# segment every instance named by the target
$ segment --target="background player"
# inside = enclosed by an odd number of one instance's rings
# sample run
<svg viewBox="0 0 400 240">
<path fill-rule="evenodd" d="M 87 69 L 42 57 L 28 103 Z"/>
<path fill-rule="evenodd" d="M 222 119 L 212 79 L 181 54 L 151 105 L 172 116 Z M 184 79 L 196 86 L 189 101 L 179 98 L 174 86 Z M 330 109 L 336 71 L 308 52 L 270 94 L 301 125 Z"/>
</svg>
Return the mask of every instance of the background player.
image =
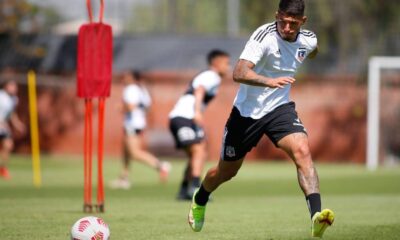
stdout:
<svg viewBox="0 0 400 240">
<path fill-rule="evenodd" d="M 0 90 L 0 176 L 5 179 L 10 179 L 11 177 L 7 167 L 7 164 L 9 160 L 9 155 L 13 148 L 13 141 L 11 131 L 11 126 L 20 133 L 25 133 L 25 126 L 19 118 L 15 111 L 18 101 L 17 92 L 18 94 L 18 87 L 16 81 L 9 81 L 4 84 L 4 88 Z"/>
<path fill-rule="evenodd" d="M 178 194 L 178 199 L 185 200 L 190 200 L 194 192 L 200 185 L 200 179 L 203 169 L 204 163 L 206 156 L 206 152 L 204 140 L 203 121 L 203 112 L 205 108 L 216 95 L 222 79 L 226 75 L 230 68 L 230 61 L 229 54 L 220 50 L 212 50 L 207 54 L 208 70 L 202 72 L 193 79 L 184 95 L 180 97 L 170 114 L 170 128 L 176 143 L 177 149 L 184 149 L 189 159 Z"/>
<path fill-rule="evenodd" d="M 147 89 L 146 88 L 143 83 L 142 74 L 138 70 L 124 75 L 123 80 L 125 86 L 123 92 L 124 127 L 124 147 L 123 168 L 119 178 L 111 182 L 111 187 L 116 188 L 129 189 L 131 185 L 129 179 L 129 167 L 130 159 L 133 158 L 150 166 L 159 172 L 160 179 L 163 183 L 167 180 L 171 166 L 168 162 L 161 161 L 145 149 L 144 136 L 143 132 L 146 126 L 146 115 L 151 103 L 151 99 Z"/>
<path fill-rule="evenodd" d="M 245 156 L 259 141 L 264 134 L 268 136 L 275 145 L 285 151 L 293 160 L 297 168 L 299 184 L 305 195 L 312 219 L 312 236 L 321 237 L 327 227 L 334 222 L 334 213 L 328 209 L 321 211 L 321 201 L 319 191 L 319 179 L 311 157 L 306 130 L 297 115 L 294 102 L 290 102 L 289 95 L 291 86 L 295 81 L 294 74 L 306 57 L 314 57 L 317 52 L 317 38 L 313 32 L 301 29 L 307 19 L 304 15 L 305 4 L 303 0 L 281 0 L 276 15 L 276 22 L 263 25 L 255 31 L 246 45 L 234 70 L 234 80 L 241 84 L 234 103 L 234 107 L 226 125 L 220 161 L 217 166 L 209 170 L 200 188 L 195 194 L 189 214 L 189 223 L 194 231 L 201 231 L 204 221 L 205 207 L 210 195 L 219 185 L 235 176 L 240 168 Z"/>
</svg>

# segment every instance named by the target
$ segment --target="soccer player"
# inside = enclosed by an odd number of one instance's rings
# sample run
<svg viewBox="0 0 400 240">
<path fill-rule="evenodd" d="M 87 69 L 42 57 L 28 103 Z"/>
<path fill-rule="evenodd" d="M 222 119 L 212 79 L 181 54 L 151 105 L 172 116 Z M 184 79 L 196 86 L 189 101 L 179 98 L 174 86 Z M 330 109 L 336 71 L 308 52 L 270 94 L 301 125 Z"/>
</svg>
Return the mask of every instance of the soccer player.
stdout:
<svg viewBox="0 0 400 240">
<path fill-rule="evenodd" d="M 14 145 L 10 128 L 10 125 L 16 130 L 21 133 L 25 133 L 25 126 L 19 118 L 17 114 L 15 113 L 15 109 L 18 103 L 17 92 L 18 94 L 18 84 L 14 81 L 9 81 L 4 84 L 4 88 L 0 90 L 0 177 L 7 180 L 11 178 L 11 176 L 8 170 L 7 165 L 9 158 L 10 153 L 12 150 Z"/>
<path fill-rule="evenodd" d="M 185 151 L 189 159 L 177 197 L 180 200 L 191 200 L 195 190 L 200 186 L 200 179 L 203 169 L 206 153 L 203 126 L 204 122 L 203 115 L 205 108 L 216 95 L 221 82 L 221 78 L 226 75 L 230 68 L 230 58 L 228 53 L 220 50 L 211 50 L 207 56 L 207 61 L 209 66 L 207 70 L 200 73 L 192 80 L 187 90 L 179 99 L 170 114 L 170 128 L 176 143 L 176 147 Z"/>
<path fill-rule="evenodd" d="M 200 188 L 194 195 L 188 218 L 189 224 L 194 231 L 200 231 L 203 227 L 206 205 L 210 195 L 214 191 L 223 183 L 229 180 L 237 174 L 247 153 L 256 145 L 264 134 L 268 136 L 273 143 L 288 154 L 296 165 L 299 184 L 304 193 L 311 217 L 311 234 L 315 237 L 322 237 L 324 230 L 334 222 L 334 213 L 328 209 L 321 210 L 321 200 L 319 190 L 319 179 L 310 152 L 307 133 L 295 110 L 295 103 L 290 101 L 289 94 L 291 87 L 295 82 L 294 76 L 297 70 L 307 57 L 312 58 L 317 54 L 317 38 L 313 32 L 302 29 L 307 19 L 304 15 L 305 4 L 303 0 L 281 0 L 276 15 L 276 21 L 259 27 L 252 35 L 246 45 L 235 67 L 233 75 L 234 81 L 241 84 L 235 100 L 232 112 L 226 124 L 220 162 L 217 166 L 209 170 Z"/>
<path fill-rule="evenodd" d="M 129 179 L 129 167 L 130 159 L 132 158 L 146 164 L 159 172 L 160 181 L 164 182 L 167 180 L 171 167 L 170 163 L 163 161 L 161 161 L 144 148 L 144 136 L 143 132 L 146 126 L 146 117 L 147 111 L 151 104 L 151 98 L 146 88 L 143 83 L 142 74 L 138 70 L 124 75 L 123 79 L 125 86 L 123 92 L 124 127 L 124 150 L 123 167 L 122 172 L 119 178 L 111 182 L 111 187 L 125 189 L 129 189 L 131 185 Z"/>
</svg>

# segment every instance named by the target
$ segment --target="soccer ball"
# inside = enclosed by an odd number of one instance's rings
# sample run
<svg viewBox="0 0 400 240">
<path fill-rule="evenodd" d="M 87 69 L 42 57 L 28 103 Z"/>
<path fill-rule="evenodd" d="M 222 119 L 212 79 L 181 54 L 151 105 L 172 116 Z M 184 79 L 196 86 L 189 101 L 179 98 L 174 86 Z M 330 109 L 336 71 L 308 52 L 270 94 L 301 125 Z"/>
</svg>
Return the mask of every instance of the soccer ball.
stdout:
<svg viewBox="0 0 400 240">
<path fill-rule="evenodd" d="M 110 231 L 107 224 L 105 223 L 103 219 L 96 217 L 90 216 L 79 219 L 72 227 L 71 232 L 71 240 L 108 240 L 110 236 Z"/>
</svg>

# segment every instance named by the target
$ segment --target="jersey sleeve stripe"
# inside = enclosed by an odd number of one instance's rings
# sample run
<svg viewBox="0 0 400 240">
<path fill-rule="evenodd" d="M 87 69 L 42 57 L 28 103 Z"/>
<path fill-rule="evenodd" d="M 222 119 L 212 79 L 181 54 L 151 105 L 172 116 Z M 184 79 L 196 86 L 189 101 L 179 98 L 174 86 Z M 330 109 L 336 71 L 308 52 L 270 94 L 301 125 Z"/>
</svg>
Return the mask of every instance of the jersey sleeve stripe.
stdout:
<svg viewBox="0 0 400 240">
<path fill-rule="evenodd" d="M 256 41 L 261 42 L 264 40 L 265 36 L 274 31 L 276 31 L 276 26 L 275 24 L 271 24 L 267 26 L 263 31 L 259 32 L 255 38 Z"/>
<path fill-rule="evenodd" d="M 261 33 L 255 40 L 261 42 L 260 40 L 263 35 L 264 34 L 266 30 L 263 30 Z"/>
<path fill-rule="evenodd" d="M 270 31 L 266 31 L 262 36 L 259 41 L 260 42 L 262 42 L 267 34 L 271 32 Z"/>
<path fill-rule="evenodd" d="M 316 35 L 314 33 L 308 32 L 309 33 L 305 32 L 300 32 L 304 35 Z"/>
<path fill-rule="evenodd" d="M 316 34 L 314 32 L 306 30 L 301 30 L 301 32 L 300 33 L 305 36 L 307 37 L 316 38 Z"/>
<path fill-rule="evenodd" d="M 264 30 L 260 30 L 254 38 L 254 40 L 258 40 L 256 39 L 262 34 Z"/>
<path fill-rule="evenodd" d="M 263 34 L 260 40 L 261 43 L 267 35 L 277 30 L 275 29 L 277 28 L 272 28 L 270 29 Z"/>
<path fill-rule="evenodd" d="M 314 34 L 310 34 L 300 33 L 303 35 L 307 37 L 314 38 L 316 38 L 316 35 Z"/>
<path fill-rule="evenodd" d="M 268 26 L 265 30 L 266 31 L 270 31 L 270 30 L 275 28 L 276 30 L 276 28 L 275 24 L 272 24 Z"/>
</svg>

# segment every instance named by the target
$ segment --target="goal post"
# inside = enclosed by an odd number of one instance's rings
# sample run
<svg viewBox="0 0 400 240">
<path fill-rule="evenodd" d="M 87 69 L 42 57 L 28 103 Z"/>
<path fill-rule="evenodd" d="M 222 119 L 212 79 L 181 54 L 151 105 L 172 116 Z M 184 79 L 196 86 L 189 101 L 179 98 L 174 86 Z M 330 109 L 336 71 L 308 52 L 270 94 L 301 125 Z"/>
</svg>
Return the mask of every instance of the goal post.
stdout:
<svg viewBox="0 0 400 240">
<path fill-rule="evenodd" d="M 367 162 L 366 162 L 368 170 L 377 170 L 379 163 L 379 157 L 380 135 L 379 128 L 380 130 L 380 103 L 381 81 L 381 69 L 400 69 L 400 57 L 371 57 L 369 61 L 368 80 L 368 104 L 367 127 L 367 150 L 366 148 Z"/>
</svg>

